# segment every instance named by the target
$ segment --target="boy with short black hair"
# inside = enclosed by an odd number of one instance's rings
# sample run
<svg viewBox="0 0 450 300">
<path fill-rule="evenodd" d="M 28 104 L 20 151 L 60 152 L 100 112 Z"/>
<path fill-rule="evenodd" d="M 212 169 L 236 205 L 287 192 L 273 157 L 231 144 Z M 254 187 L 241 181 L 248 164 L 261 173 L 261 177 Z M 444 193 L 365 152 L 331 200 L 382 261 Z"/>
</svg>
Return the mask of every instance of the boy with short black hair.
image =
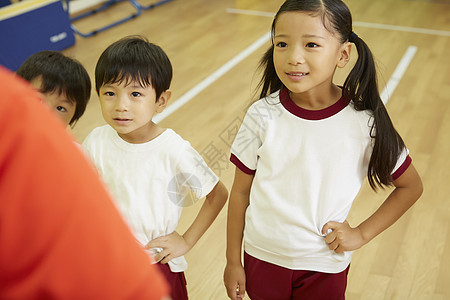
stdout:
<svg viewBox="0 0 450 300">
<path fill-rule="evenodd" d="M 66 56 L 59 52 L 46 50 L 32 55 L 20 66 L 16 73 L 27 81 L 42 94 L 43 101 L 53 110 L 55 110 L 57 114 L 65 124 L 73 127 L 85 111 L 87 105 L 90 98 L 91 90 L 91 82 L 88 74 L 85 68 L 76 60 Z"/>
<path fill-rule="evenodd" d="M 95 70 L 96 90 L 99 96 L 103 117 L 108 124 L 94 129 L 81 145 L 89 154 L 110 190 L 117 200 L 117 205 L 132 229 L 138 241 L 153 254 L 155 260 L 171 286 L 171 297 L 175 300 L 188 298 L 184 273 L 188 265 L 183 256 L 191 249 L 212 223 L 221 210 L 227 199 L 227 190 L 193 147 L 172 130 L 163 128 L 151 121 L 154 115 L 164 110 L 171 96 L 170 85 L 172 77 L 172 66 L 164 51 L 158 46 L 148 42 L 144 37 L 127 37 L 110 45 L 100 57 Z M 195 220 L 182 236 L 175 231 L 182 211 L 182 207 L 191 204 L 202 197 L 206 198 Z"/>
</svg>

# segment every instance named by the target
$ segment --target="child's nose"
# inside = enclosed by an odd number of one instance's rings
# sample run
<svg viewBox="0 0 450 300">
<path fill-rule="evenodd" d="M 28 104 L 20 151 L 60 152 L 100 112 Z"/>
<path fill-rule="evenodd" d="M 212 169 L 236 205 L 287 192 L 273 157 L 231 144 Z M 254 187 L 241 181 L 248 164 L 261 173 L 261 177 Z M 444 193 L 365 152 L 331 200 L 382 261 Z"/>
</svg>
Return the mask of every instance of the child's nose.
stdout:
<svg viewBox="0 0 450 300">
<path fill-rule="evenodd" d="M 305 63 L 305 61 L 304 54 L 302 50 L 297 48 L 293 48 L 289 53 L 289 63 L 293 65 L 301 64 Z"/>
<path fill-rule="evenodd" d="M 124 96 L 120 96 L 115 103 L 115 107 L 116 111 L 127 111 L 129 106 L 129 101 L 128 97 Z"/>
</svg>

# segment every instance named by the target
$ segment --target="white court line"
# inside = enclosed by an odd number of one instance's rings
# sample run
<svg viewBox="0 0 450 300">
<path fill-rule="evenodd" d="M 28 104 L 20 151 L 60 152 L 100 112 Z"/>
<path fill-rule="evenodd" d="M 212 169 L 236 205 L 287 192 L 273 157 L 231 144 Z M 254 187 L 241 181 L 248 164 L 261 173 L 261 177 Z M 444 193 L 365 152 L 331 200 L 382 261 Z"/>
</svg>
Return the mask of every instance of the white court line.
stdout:
<svg viewBox="0 0 450 300">
<path fill-rule="evenodd" d="M 228 8 L 225 10 L 229 13 L 240 14 L 247 15 L 251 15 L 267 17 L 273 18 L 275 15 L 275 13 L 269 12 L 258 11 L 252 10 L 245 10 L 232 8 Z"/>
<path fill-rule="evenodd" d="M 411 27 L 394 25 L 382 24 L 363 22 L 354 21 L 353 26 L 357 27 L 361 27 L 377 29 L 383 29 L 387 30 L 408 32 L 426 34 L 433 35 L 446 36 L 450 36 L 450 31 L 439 30 L 420 28 Z M 229 13 L 249 15 L 253 15 L 273 18 L 275 15 L 275 13 L 265 12 L 261 11 L 247 10 L 228 8 L 226 11 Z"/>
<path fill-rule="evenodd" d="M 409 46 L 390 78 L 380 95 L 381 98 L 384 104 L 388 103 L 390 97 L 393 93 L 404 74 L 409 65 L 417 51 L 417 46 Z"/>
<path fill-rule="evenodd" d="M 433 35 L 446 36 L 450 36 L 450 31 L 438 30 L 429 29 L 421 28 L 410 27 L 394 25 L 380 24 L 374 23 L 360 22 L 356 21 L 352 24 L 357 27 L 361 27 L 377 29 L 383 29 L 395 31 L 399 31 L 417 33 Z"/>
<path fill-rule="evenodd" d="M 221 67 L 216 71 L 210 75 L 205 79 L 195 86 L 172 104 L 167 107 L 162 113 L 155 116 L 154 120 L 155 124 L 161 121 L 184 105 L 214 82 L 221 77 L 247 57 L 270 40 L 271 35 L 270 31 L 261 37 L 252 44 L 230 60 Z"/>
</svg>

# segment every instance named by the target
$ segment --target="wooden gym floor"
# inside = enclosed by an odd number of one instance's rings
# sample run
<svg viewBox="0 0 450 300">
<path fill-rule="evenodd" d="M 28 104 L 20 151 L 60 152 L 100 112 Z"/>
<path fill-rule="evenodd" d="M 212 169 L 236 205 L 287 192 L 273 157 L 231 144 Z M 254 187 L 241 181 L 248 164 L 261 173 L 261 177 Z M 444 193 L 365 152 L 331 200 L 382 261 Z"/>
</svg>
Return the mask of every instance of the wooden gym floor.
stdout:
<svg viewBox="0 0 450 300">
<path fill-rule="evenodd" d="M 424 194 L 416 205 L 393 226 L 354 254 L 349 276 L 347 299 L 430 299 L 439 300 L 450 299 L 450 161 L 448 157 L 450 153 L 450 2 L 446 0 L 433 1 L 429 0 L 346 0 L 354 19 L 354 31 L 368 43 L 375 55 L 378 68 L 380 91 L 386 87 L 388 93 L 384 95 L 391 118 L 410 149 L 413 161 L 424 182 Z M 174 66 L 173 95 L 167 114 L 159 117 L 161 126 L 171 128 L 191 142 L 230 190 L 235 169 L 228 161 L 230 144 L 248 105 L 252 100 L 255 85 L 259 78 L 255 68 L 259 59 L 269 44 L 267 37 L 274 14 L 283 0 L 188 0 L 175 0 L 152 10 L 145 11 L 137 18 L 88 38 L 77 37 L 76 45 L 63 52 L 83 63 L 94 81 L 94 68 L 99 55 L 109 44 L 126 35 L 139 34 L 147 37 L 166 51 Z M 186 257 L 190 265 L 186 274 L 190 299 L 227 299 L 222 280 L 225 256 L 226 207 L 205 235 Z M 356 200 L 349 219 L 352 225 L 357 225 L 379 206 L 389 191 L 375 193 L 365 184 Z M 102 12 L 76 22 L 77 29 L 88 31 L 133 10 L 130 4 L 123 2 Z M 91 101 L 85 114 L 72 131 L 80 142 L 94 127 L 104 124 L 96 95 L 93 91 Z M 185 208 L 179 227 L 181 234 L 192 221 L 200 205 Z M 336 74 L 335 81 L 342 84 L 351 66 Z M 355 49 L 351 56 L 357 57 Z"/>
</svg>

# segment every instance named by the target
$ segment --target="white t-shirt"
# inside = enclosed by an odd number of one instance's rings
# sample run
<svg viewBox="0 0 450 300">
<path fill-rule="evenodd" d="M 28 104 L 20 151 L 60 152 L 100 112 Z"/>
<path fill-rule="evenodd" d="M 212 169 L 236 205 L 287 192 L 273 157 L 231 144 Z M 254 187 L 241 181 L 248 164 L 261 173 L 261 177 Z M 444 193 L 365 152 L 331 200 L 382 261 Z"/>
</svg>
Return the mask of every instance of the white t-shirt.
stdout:
<svg viewBox="0 0 450 300">
<path fill-rule="evenodd" d="M 94 129 L 83 142 L 82 146 L 93 161 L 98 171 L 116 200 L 116 204 L 133 231 L 138 241 L 144 246 L 154 238 L 167 235 L 175 231 L 184 206 L 190 205 L 209 194 L 217 183 L 218 178 L 191 145 L 172 130 L 167 128 L 161 135 L 150 141 L 140 144 L 132 144 L 123 140 L 112 127 L 106 125 Z M 172 272 L 178 272 L 186 270 L 187 264 L 184 257 L 179 257 L 168 262 Z"/>
<path fill-rule="evenodd" d="M 244 235 L 244 246 L 247 253 L 261 260 L 295 270 L 308 270 L 329 273 L 337 273 L 346 269 L 351 259 L 351 252 L 338 254 L 329 249 L 321 232 L 324 225 L 329 221 L 343 222 L 347 217 L 353 202 L 366 176 L 373 142 L 370 136 L 372 117 L 365 111 L 356 111 L 353 106 L 343 99 L 325 109 L 313 111 L 300 108 L 290 98 L 286 89 L 256 102 L 249 108 L 231 149 L 231 161 L 245 173 L 255 174 L 250 193 L 250 202 L 246 212 Z M 394 177 L 399 177 L 411 162 L 406 148 L 401 155 L 394 170 Z"/>
</svg>

